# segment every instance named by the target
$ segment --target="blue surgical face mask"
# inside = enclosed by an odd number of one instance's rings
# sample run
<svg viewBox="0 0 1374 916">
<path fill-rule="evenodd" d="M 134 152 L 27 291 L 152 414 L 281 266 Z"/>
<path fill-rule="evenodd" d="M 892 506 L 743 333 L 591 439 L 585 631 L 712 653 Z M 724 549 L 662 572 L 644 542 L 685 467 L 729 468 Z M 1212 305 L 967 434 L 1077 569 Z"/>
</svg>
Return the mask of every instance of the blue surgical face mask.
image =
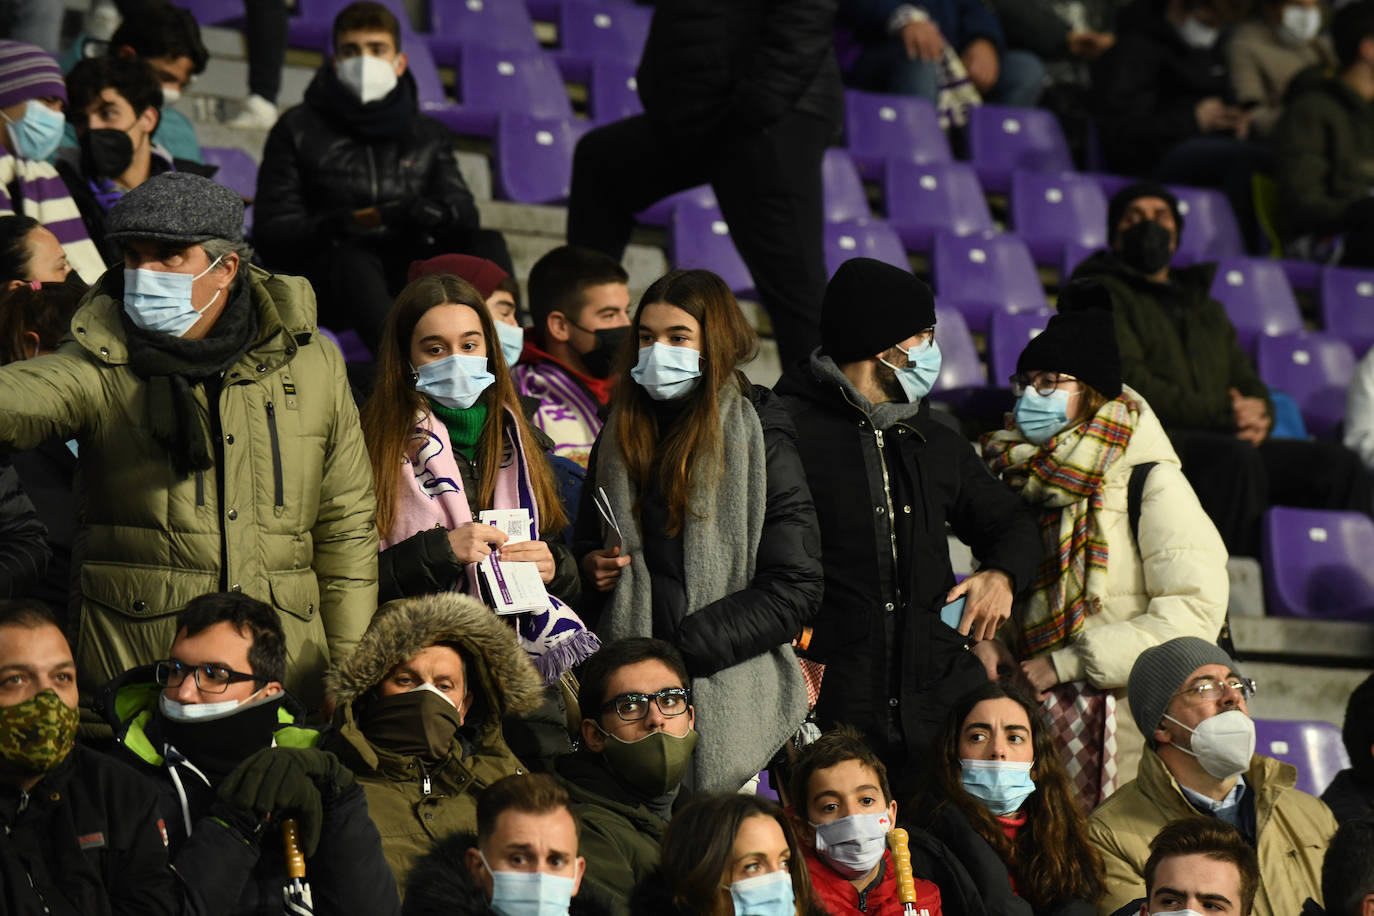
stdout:
<svg viewBox="0 0 1374 916">
<path fill-rule="evenodd" d="M 1057 388 L 1048 395 L 1042 395 L 1033 388 L 1028 387 L 1017 401 L 1013 413 L 1015 421 L 1027 441 L 1038 446 L 1048 441 L 1069 425 L 1068 404 L 1071 392 Z"/>
<path fill-rule="evenodd" d="M 196 275 L 143 268 L 124 268 L 124 308 L 132 323 L 141 329 L 181 337 L 194 326 L 201 316 L 217 299 L 222 290 L 218 290 L 202 308 L 196 308 L 192 302 L 193 283 L 215 268 L 223 256 L 217 258 L 203 271 Z"/>
<path fill-rule="evenodd" d="M 415 389 L 443 406 L 455 409 L 466 409 L 472 406 L 480 395 L 495 381 L 495 377 L 488 369 L 487 357 L 462 354 L 454 354 L 417 367 Z"/>
<path fill-rule="evenodd" d="M 729 885 L 735 916 L 795 916 L 795 901 L 791 873 L 784 869 L 766 874 L 736 881 Z"/>
<path fill-rule="evenodd" d="M 493 894 L 490 907 L 500 916 L 566 916 L 575 885 L 575 879 L 541 872 L 523 872 L 497 871 L 491 868 L 484 855 L 478 850 L 482 862 L 493 878 Z"/>
<path fill-rule="evenodd" d="M 979 800 L 995 815 L 1008 815 L 1017 811 L 1036 788 L 1030 774 L 1032 763 L 1001 760 L 983 760 L 961 759 L 961 776 L 963 787 L 968 793 Z"/>
<path fill-rule="evenodd" d="M 36 99 L 28 99 L 24 113 L 17 122 L 5 116 L 15 152 L 20 158 L 37 161 L 45 161 L 53 154 L 59 145 L 65 129 L 66 121 L 63 115 Z"/>
<path fill-rule="evenodd" d="M 882 364 L 892 369 L 909 402 L 914 404 L 929 394 L 938 378 L 942 367 L 942 354 L 933 336 L 928 340 L 910 350 L 896 347 L 907 359 L 907 366 L 899 368 L 881 359 Z"/>
<path fill-rule="evenodd" d="M 500 321 L 494 322 L 504 358 L 508 367 L 512 367 L 518 363 L 523 349 L 524 335 L 524 328 L 517 325 L 510 325 Z"/>
<path fill-rule="evenodd" d="M 701 353 L 695 348 L 671 346 L 656 342 L 650 346 L 640 348 L 637 363 L 631 370 L 632 379 L 643 387 L 648 395 L 655 400 L 664 401 L 684 396 L 697 387 L 701 373 Z"/>
</svg>

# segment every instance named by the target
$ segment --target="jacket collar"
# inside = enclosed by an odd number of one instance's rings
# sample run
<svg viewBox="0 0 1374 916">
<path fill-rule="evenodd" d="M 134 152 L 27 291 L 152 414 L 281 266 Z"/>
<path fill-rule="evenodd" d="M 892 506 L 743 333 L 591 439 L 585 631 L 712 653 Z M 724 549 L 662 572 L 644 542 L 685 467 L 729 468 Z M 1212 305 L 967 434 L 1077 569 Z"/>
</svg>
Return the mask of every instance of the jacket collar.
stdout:
<svg viewBox="0 0 1374 916">
<path fill-rule="evenodd" d="M 1142 794 L 1160 810 L 1168 821 L 1197 815 L 1197 811 L 1186 798 L 1176 779 L 1155 751 L 1147 746 L 1143 750 L 1136 779 Z M 1295 787 L 1297 772 L 1291 765 L 1255 753 L 1244 778 L 1255 798 L 1257 835 L 1262 830 L 1281 792 Z"/>
<path fill-rule="evenodd" d="M 908 427 L 924 439 L 930 422 L 929 398 L 924 398 L 917 404 L 888 402 L 875 405 L 860 393 L 829 356 L 822 355 L 818 348 L 804 361 L 791 368 L 777 387 L 778 394 L 796 395 L 843 410 L 853 410 L 866 417 L 875 429 L 885 430 L 898 426 Z"/>
</svg>

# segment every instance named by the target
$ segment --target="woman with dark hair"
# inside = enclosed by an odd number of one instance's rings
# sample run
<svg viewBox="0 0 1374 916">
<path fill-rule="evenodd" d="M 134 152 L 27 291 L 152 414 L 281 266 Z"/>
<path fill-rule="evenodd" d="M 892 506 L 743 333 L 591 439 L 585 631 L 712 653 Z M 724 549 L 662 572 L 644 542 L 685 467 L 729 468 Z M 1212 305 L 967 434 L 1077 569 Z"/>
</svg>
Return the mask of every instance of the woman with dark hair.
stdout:
<svg viewBox="0 0 1374 916">
<path fill-rule="evenodd" d="M 1070 783 L 1039 710 L 1016 689 L 991 681 L 967 693 L 951 709 L 931 763 L 930 790 L 918 800 L 916 822 L 946 844 L 965 867 L 983 896 L 988 916 L 1091 916 L 1103 891 L 1100 856 L 1088 840 L 1085 817 L 1074 802 Z"/>
<path fill-rule="evenodd" d="M 587 586 L 606 597 L 597 632 L 605 639 L 647 635 L 669 641 L 681 652 L 691 673 L 700 739 L 687 783 L 700 791 L 729 791 L 750 780 L 801 725 L 807 711 L 806 685 L 790 645 L 818 610 L 822 587 L 816 517 L 789 414 L 770 390 L 751 385 L 737 367 L 753 357 L 758 342 L 724 281 L 706 270 L 674 271 L 652 284 L 642 297 L 631 335 L 621 351 L 611 414 L 593 449 L 574 542 Z"/>
<path fill-rule="evenodd" d="M 776 804 L 754 795 L 731 793 L 696 798 L 675 814 L 664 835 L 659 870 L 636 888 L 630 903 L 631 916 L 820 916 L 826 913 L 814 896 L 803 853 L 788 819 Z"/>
<path fill-rule="evenodd" d="M 421 276 L 402 289 L 389 315 L 379 351 L 375 390 L 360 415 L 374 475 L 382 549 L 379 567 L 380 600 L 456 590 L 480 597 L 477 564 L 494 553 L 503 562 L 533 562 L 552 600 L 550 610 L 516 615 L 522 644 L 549 685 L 597 648 L 598 642 L 567 605 L 578 601 L 580 578 L 569 548 L 552 539 L 568 524 L 552 472 L 523 415 L 489 313 L 479 292 L 469 283 L 449 274 Z M 527 510 L 530 520 L 528 539 L 507 543 L 507 533 L 478 519 L 487 510 Z"/>
<path fill-rule="evenodd" d="M 61 283 L 72 270 L 68 263 L 66 253 L 54 234 L 33 218 L 21 215 L 0 216 L 0 289 L 10 289 L 28 282 Z"/>
</svg>

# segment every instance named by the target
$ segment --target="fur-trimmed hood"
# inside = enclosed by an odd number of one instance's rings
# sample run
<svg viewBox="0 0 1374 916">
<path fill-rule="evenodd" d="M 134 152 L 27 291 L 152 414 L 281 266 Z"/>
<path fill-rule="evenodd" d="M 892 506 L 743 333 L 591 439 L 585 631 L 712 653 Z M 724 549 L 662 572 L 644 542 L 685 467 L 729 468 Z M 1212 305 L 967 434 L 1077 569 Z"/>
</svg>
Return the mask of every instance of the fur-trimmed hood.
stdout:
<svg viewBox="0 0 1374 916">
<path fill-rule="evenodd" d="M 542 681 L 520 644 L 513 629 L 481 602 L 469 596 L 449 592 L 391 601 L 379 608 L 352 655 L 332 667 L 325 676 L 326 691 L 339 707 L 348 706 L 378 685 L 392 668 L 426 648 L 443 642 L 458 646 L 475 670 L 464 672 L 468 690 L 479 689 L 486 706 L 498 720 L 508 715 L 532 712 L 542 699 Z"/>
</svg>

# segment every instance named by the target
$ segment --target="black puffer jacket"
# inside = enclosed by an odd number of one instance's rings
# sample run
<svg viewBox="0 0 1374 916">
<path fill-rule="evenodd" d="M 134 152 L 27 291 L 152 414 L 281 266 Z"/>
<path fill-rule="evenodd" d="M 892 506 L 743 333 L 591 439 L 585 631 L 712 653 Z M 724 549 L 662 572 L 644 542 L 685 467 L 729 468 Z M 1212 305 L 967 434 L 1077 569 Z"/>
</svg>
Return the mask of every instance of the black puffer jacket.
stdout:
<svg viewBox="0 0 1374 916">
<path fill-rule="evenodd" d="M 1367 778 L 1363 778 L 1351 767 L 1339 772 L 1321 796 L 1321 800 L 1326 803 L 1337 820 L 1341 824 L 1374 816 L 1374 786 Z"/>
<path fill-rule="evenodd" d="M 266 261 L 290 271 L 305 258 L 342 238 L 363 238 L 370 241 L 400 243 L 418 236 L 404 204 L 421 199 L 442 209 L 441 222 L 424 230 L 436 234 L 448 229 L 478 228 L 479 219 L 474 200 L 458 169 L 451 133 L 443 124 L 418 112 L 414 79 L 407 73 L 386 98 L 363 105 L 338 79 L 329 63 L 319 70 L 307 90 L 304 103 L 284 113 L 268 136 L 258 177 L 253 236 Z M 366 229 L 350 219 L 353 211 L 376 207 L 381 211 L 382 225 Z"/>
<path fill-rule="evenodd" d="M 668 131 L 684 136 L 700 137 L 716 133 L 751 133 L 764 129 L 792 110 L 813 114 L 838 127 L 843 103 L 840 75 L 833 48 L 833 29 L 838 0 L 658 0 L 636 79 L 646 113 Z"/>
<path fill-rule="evenodd" d="M 838 370 L 827 358 L 828 370 L 814 359 L 790 368 L 776 388 L 796 424 L 799 450 L 816 507 L 825 577 L 825 594 L 806 655 L 828 666 L 816 712 L 823 726 L 845 722 L 876 735 L 891 735 L 890 726 L 898 723 L 909 755 L 920 754 L 933 740 L 951 702 L 987 678 L 981 663 L 968 651 L 968 641 L 941 621 L 938 614 L 955 579 L 949 557 L 946 525 L 971 548 L 984 567 L 1004 570 L 1017 592 L 1028 585 L 1043 553 L 1036 521 L 1022 499 L 991 476 L 967 440 L 933 417 L 927 403 L 909 420 L 880 431 L 840 384 Z"/>
</svg>

